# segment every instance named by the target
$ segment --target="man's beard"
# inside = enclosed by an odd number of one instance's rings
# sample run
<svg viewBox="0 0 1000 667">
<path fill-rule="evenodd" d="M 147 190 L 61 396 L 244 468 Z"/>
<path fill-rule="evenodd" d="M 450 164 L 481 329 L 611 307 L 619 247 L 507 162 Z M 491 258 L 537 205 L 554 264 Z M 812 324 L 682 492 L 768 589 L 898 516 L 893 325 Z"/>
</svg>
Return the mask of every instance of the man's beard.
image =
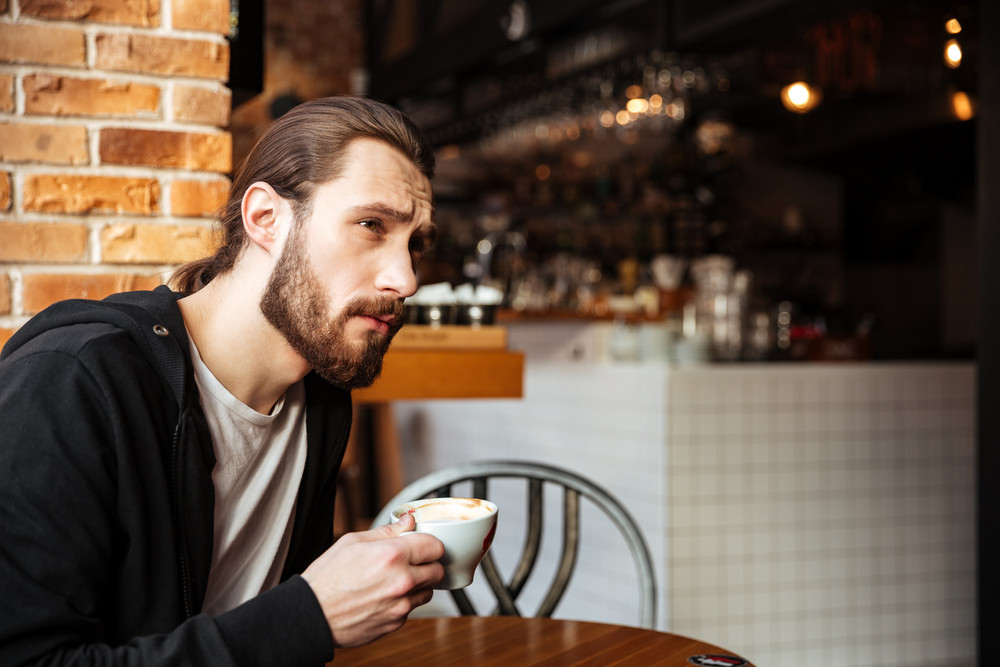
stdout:
<svg viewBox="0 0 1000 667">
<path fill-rule="evenodd" d="M 289 344 L 319 375 L 332 384 L 349 390 L 370 386 L 381 373 L 383 358 L 394 335 L 403 324 L 405 312 L 402 299 L 358 297 L 347 303 L 339 314 L 332 316 L 323 290 L 305 254 L 300 232 L 296 224 L 271 275 L 260 302 L 261 311 L 269 323 L 283 335 Z M 373 330 L 366 332 L 363 341 L 353 342 L 346 339 L 345 328 L 349 318 L 360 315 L 381 316 L 394 315 L 395 320 L 389 332 L 383 335 Z"/>
</svg>

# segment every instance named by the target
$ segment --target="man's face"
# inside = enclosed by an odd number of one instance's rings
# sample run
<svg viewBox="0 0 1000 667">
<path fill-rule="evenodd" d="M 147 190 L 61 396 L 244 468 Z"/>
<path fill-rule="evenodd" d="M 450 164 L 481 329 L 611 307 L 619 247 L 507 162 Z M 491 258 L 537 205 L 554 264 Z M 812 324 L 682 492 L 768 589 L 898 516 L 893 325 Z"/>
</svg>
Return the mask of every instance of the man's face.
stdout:
<svg viewBox="0 0 1000 667">
<path fill-rule="evenodd" d="M 293 349 L 329 382 L 348 389 L 370 386 L 379 375 L 385 351 L 404 320 L 403 300 L 417 289 L 415 265 L 435 236 L 430 182 L 402 153 L 376 140 L 360 139 L 350 143 L 342 176 L 317 188 L 309 214 L 294 223 L 259 304 L 266 319 L 284 336 Z"/>
</svg>

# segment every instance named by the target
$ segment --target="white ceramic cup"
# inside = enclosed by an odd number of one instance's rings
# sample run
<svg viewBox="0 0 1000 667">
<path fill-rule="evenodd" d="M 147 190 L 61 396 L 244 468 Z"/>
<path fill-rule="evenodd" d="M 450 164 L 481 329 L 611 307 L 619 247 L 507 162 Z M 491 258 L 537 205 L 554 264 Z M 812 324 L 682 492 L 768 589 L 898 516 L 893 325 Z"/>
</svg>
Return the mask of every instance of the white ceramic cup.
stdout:
<svg viewBox="0 0 1000 667">
<path fill-rule="evenodd" d="M 416 526 L 414 532 L 432 534 L 443 543 L 445 552 L 441 562 L 445 570 L 444 579 L 434 588 L 451 590 L 465 587 L 472 583 L 476 568 L 492 544 L 498 519 L 498 507 L 493 503 L 482 499 L 464 498 L 428 498 L 405 503 L 391 510 L 392 522 L 396 522 L 403 514 L 412 513 Z"/>
</svg>

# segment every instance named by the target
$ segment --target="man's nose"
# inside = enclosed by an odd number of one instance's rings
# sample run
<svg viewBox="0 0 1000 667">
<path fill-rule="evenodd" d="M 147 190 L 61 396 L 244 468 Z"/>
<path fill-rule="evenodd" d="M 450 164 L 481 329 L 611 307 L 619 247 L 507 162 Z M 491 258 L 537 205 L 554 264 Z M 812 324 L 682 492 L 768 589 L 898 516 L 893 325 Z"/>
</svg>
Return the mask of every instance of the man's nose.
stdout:
<svg viewBox="0 0 1000 667">
<path fill-rule="evenodd" d="M 377 276 L 376 287 L 381 291 L 389 291 L 396 292 L 400 297 L 405 298 L 413 295 L 417 288 L 417 281 L 413 259 L 408 247 L 403 251 L 395 251 L 387 258 Z"/>
</svg>

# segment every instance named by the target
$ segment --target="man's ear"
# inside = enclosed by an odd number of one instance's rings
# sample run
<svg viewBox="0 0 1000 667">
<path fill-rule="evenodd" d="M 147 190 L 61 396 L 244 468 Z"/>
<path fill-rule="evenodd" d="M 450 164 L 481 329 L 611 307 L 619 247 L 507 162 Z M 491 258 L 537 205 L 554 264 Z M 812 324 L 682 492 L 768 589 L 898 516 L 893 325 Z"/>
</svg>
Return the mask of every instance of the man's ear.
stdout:
<svg viewBox="0 0 1000 667">
<path fill-rule="evenodd" d="M 280 253 L 287 227 L 291 222 L 291 208 L 286 200 L 281 197 L 267 182 L 255 182 L 245 192 L 242 201 L 242 217 L 244 229 L 252 242 L 270 254 Z"/>
</svg>

